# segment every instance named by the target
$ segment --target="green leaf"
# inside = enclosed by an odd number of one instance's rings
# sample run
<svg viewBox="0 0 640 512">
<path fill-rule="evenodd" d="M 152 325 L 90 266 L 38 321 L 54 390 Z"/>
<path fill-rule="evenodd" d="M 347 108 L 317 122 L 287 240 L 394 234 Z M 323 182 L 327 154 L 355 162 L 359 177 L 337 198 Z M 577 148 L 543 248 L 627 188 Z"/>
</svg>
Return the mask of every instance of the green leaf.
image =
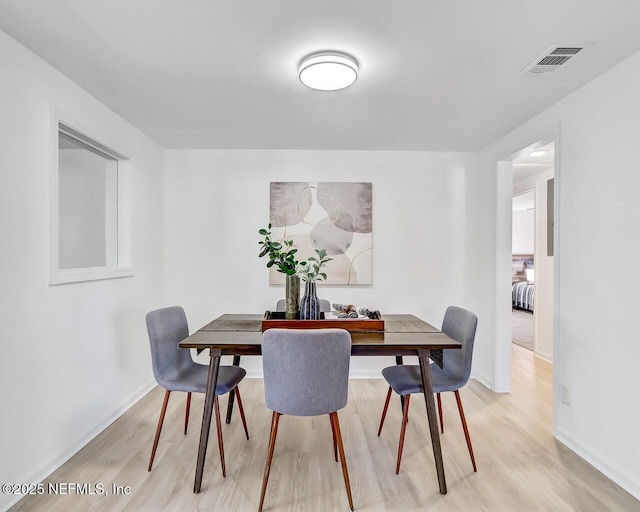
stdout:
<svg viewBox="0 0 640 512">
<path fill-rule="evenodd" d="M 268 225 L 268 229 L 271 229 L 272 225 L 270 222 Z"/>
<path fill-rule="evenodd" d="M 269 252 L 269 248 L 266 246 L 264 247 L 263 247 L 259 254 L 259 257 L 263 257 L 264 256 Z"/>
<path fill-rule="evenodd" d="M 270 260 L 267 264 L 267 266 L 266 264 L 267 268 L 271 268 L 273 265 L 274 264 L 274 260 Z"/>
<path fill-rule="evenodd" d="M 260 235 L 265 235 L 265 236 L 269 234 L 267 230 L 265 229 L 260 229 L 259 232 Z"/>
<path fill-rule="evenodd" d="M 282 248 L 282 244 L 278 242 L 274 242 L 273 244 L 272 242 L 272 248 L 276 250 L 281 250 Z"/>
<path fill-rule="evenodd" d="M 327 275 L 324 273 L 320 273 L 319 276 L 320 276 L 324 279 L 327 279 Z"/>
<path fill-rule="evenodd" d="M 318 259 L 314 257 L 309 257 L 308 260 L 311 261 L 318 262 Z"/>
</svg>

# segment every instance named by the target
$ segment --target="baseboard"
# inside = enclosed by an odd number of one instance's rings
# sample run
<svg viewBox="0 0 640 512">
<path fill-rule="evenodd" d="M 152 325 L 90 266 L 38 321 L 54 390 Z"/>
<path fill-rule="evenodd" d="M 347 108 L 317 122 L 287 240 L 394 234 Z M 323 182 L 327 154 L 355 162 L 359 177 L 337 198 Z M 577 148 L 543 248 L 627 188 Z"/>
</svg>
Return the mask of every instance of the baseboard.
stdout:
<svg viewBox="0 0 640 512">
<path fill-rule="evenodd" d="M 553 360 L 552 356 L 549 355 L 541 352 L 535 351 L 534 352 L 534 356 L 539 358 L 543 360 L 552 364 L 553 364 Z"/>
<path fill-rule="evenodd" d="M 470 377 L 470 378 L 475 380 L 477 381 L 488 389 L 492 391 L 493 391 L 493 388 L 490 382 L 486 379 L 480 376 L 475 375 Z"/>
<path fill-rule="evenodd" d="M 349 377 L 353 379 L 378 379 L 382 378 L 381 372 L 385 367 L 395 364 L 394 358 L 390 356 L 375 356 L 370 357 L 352 357 L 350 365 Z M 257 357 L 243 358 L 240 365 L 247 371 L 247 377 L 254 378 L 262 378 L 263 375 L 261 358 Z M 406 356 L 404 359 L 405 364 L 417 364 L 417 358 Z"/>
<path fill-rule="evenodd" d="M 381 379 L 382 377 L 381 371 L 378 369 L 367 369 L 365 370 L 351 369 L 349 376 L 350 379 Z M 259 379 L 263 378 L 262 369 L 258 370 L 252 370 L 248 369 L 247 372 L 246 378 L 255 378 Z"/>
<path fill-rule="evenodd" d="M 383 379 L 381 369 L 351 369 L 349 375 L 349 379 Z"/>
<path fill-rule="evenodd" d="M 118 408 L 97 425 L 95 429 L 81 439 L 77 441 L 60 453 L 54 456 L 48 461 L 44 463 L 30 474 L 24 477 L 14 477 L 13 482 L 39 483 L 44 480 L 102 432 L 117 419 L 153 389 L 157 384 L 154 379 L 140 388 L 128 398 L 124 400 Z M 1 505 L 3 512 L 5 512 L 25 496 L 18 495 L 13 497 L 8 503 Z"/>
<path fill-rule="evenodd" d="M 626 476 L 624 472 L 617 469 L 606 462 L 599 456 L 573 440 L 559 429 L 554 433 L 554 437 L 560 442 L 618 485 L 637 499 L 640 500 L 640 486 L 638 482 L 630 479 Z"/>
</svg>

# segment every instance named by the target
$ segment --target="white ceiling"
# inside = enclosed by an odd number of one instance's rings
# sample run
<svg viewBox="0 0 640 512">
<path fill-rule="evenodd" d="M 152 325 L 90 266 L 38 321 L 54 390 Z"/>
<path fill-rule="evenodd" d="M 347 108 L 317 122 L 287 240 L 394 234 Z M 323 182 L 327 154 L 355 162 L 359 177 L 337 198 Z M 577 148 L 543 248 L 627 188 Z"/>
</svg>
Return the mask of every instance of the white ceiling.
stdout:
<svg viewBox="0 0 640 512">
<path fill-rule="evenodd" d="M 308 2 L 297 0 L 188 0 L 64 0 L 0 0 L 0 27 L 167 148 L 244 148 L 426 150 L 477 150 L 640 49 L 640 3 L 636 0 L 454 0 L 404 0 L 397 2 L 364 0 Z M 310 52 L 335 49 L 352 54 L 360 63 L 360 77 L 353 87 L 337 92 L 320 92 L 305 88 L 297 79 L 297 64 Z M 521 74 L 522 70 L 551 45 L 594 42 L 559 71 L 544 75 Z"/>
<path fill-rule="evenodd" d="M 513 176 L 513 182 L 539 173 L 554 167 L 555 151 L 554 141 L 542 146 L 536 144 L 524 150 L 512 160 Z M 542 155 L 534 156 L 529 154 L 535 150 L 545 151 Z"/>
</svg>

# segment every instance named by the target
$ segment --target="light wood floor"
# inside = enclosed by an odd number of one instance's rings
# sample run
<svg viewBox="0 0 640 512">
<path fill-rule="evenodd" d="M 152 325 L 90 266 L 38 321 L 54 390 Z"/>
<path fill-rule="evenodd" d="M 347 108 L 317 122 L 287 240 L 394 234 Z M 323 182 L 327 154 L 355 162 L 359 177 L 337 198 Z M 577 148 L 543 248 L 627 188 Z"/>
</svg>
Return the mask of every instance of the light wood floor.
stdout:
<svg viewBox="0 0 640 512">
<path fill-rule="evenodd" d="M 350 401 L 340 416 L 356 511 L 404 511 L 422 510 L 445 511 L 623 511 L 640 510 L 639 502 L 551 437 L 551 366 L 520 347 L 514 346 L 513 391 L 510 395 L 496 395 L 474 380 L 461 391 L 479 470 L 473 473 L 452 392 L 443 396 L 445 434 L 441 436 L 449 494 L 439 495 L 423 400 L 413 400 L 400 475 L 394 473 L 401 414 L 397 399 L 392 402 L 381 438 L 375 436 L 387 388 L 383 380 L 353 380 L 350 384 Z M 264 407 L 262 380 L 248 379 L 241 386 L 252 440 L 246 442 L 237 414 L 231 424 L 223 426 L 227 463 L 227 478 L 221 476 L 214 429 L 211 438 L 201 494 L 192 493 L 203 397 L 194 395 L 189 433 L 182 435 L 185 395 L 173 393 L 152 473 L 145 471 L 164 390 L 155 389 L 46 480 L 50 482 L 103 483 L 110 492 L 112 483 L 131 486 L 130 495 L 84 496 L 31 496 L 17 504 L 12 511 L 252 511 L 257 510 L 271 415 Z M 295 418 L 284 416 L 281 421 L 264 511 L 319 511 L 348 510 L 340 468 L 333 460 L 329 417 Z"/>
</svg>

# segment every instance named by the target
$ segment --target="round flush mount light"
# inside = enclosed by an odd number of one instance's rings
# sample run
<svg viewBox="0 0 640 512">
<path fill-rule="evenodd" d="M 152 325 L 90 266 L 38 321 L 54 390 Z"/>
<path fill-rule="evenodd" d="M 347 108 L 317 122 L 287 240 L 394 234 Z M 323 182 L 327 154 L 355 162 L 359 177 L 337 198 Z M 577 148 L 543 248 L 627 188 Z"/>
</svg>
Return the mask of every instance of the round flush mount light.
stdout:
<svg viewBox="0 0 640 512">
<path fill-rule="evenodd" d="M 547 153 L 546 152 L 545 150 L 535 150 L 531 152 L 530 151 L 529 156 L 535 157 L 538 157 L 543 155 Z"/>
<path fill-rule="evenodd" d="M 299 79 L 305 85 L 313 89 L 325 91 L 333 91 L 343 89 L 353 84 L 356 80 L 358 76 L 358 66 L 355 60 L 346 54 L 334 52 L 315 53 L 304 59 L 299 68 Z"/>
</svg>

